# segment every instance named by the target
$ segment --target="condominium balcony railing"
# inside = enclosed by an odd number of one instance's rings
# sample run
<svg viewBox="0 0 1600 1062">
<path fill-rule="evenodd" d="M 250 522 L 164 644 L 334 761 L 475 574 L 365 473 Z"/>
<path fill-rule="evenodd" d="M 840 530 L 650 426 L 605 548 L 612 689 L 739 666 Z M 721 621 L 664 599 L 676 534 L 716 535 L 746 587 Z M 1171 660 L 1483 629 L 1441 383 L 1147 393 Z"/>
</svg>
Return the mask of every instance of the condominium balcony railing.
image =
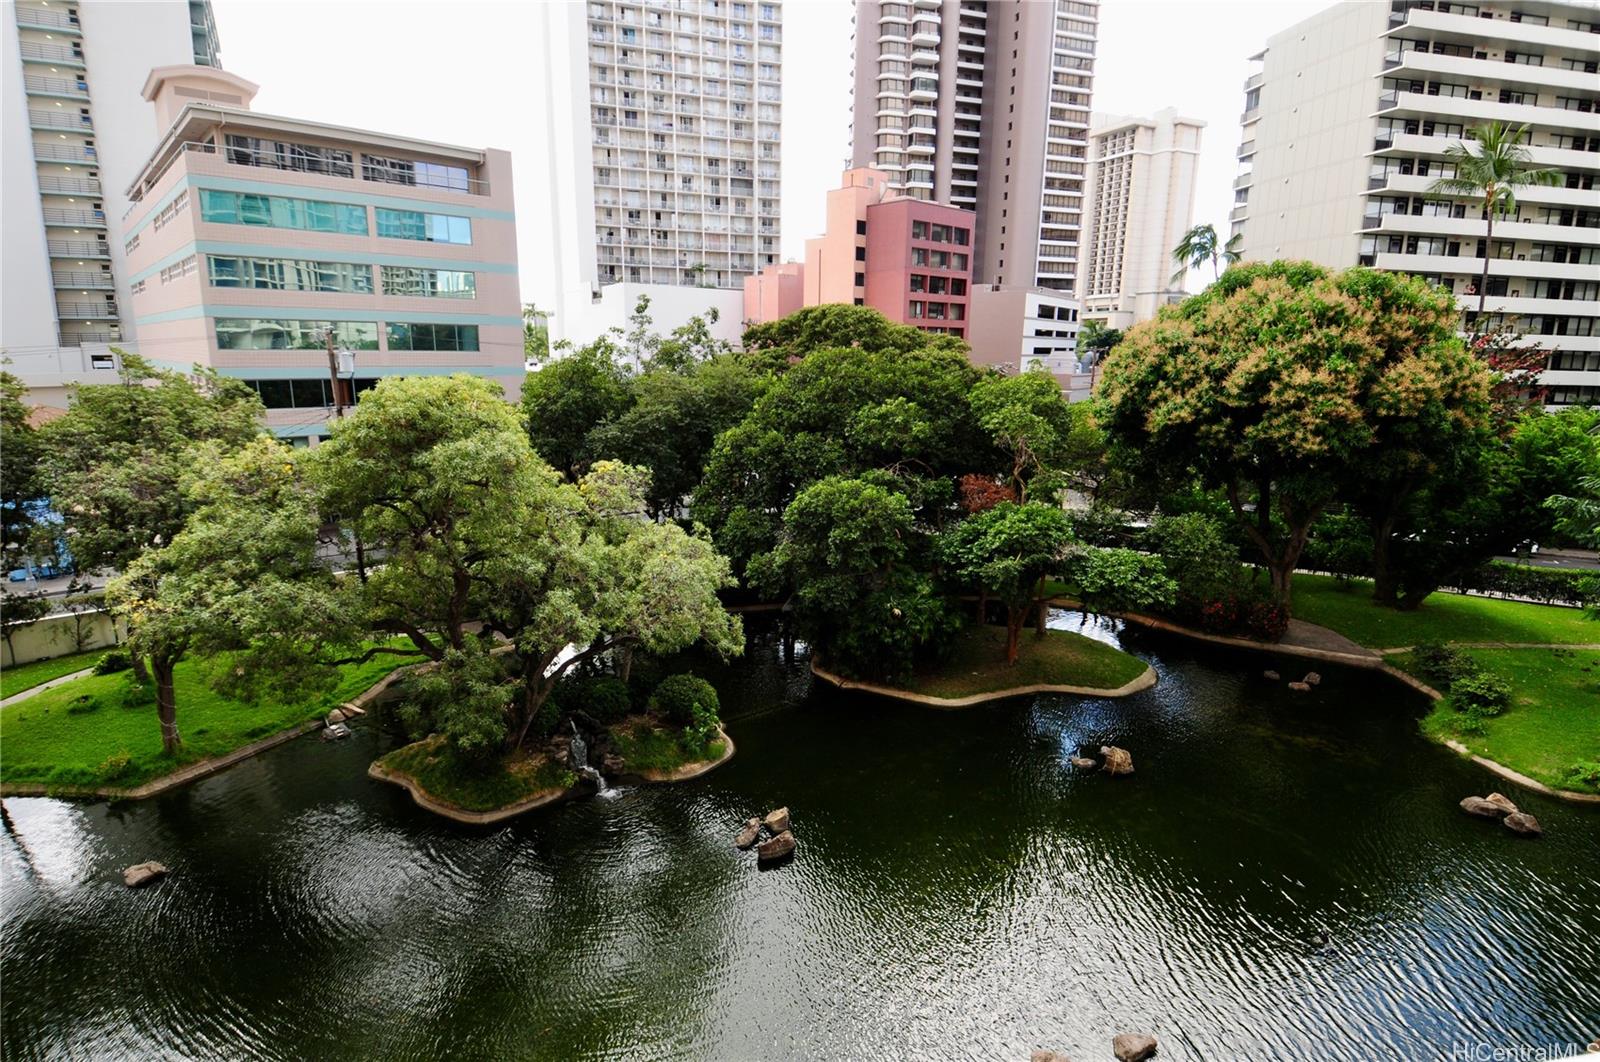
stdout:
<svg viewBox="0 0 1600 1062">
<path fill-rule="evenodd" d="M 44 208 L 42 212 L 46 225 L 105 227 L 105 211 L 98 209 Z"/>
<path fill-rule="evenodd" d="M 75 145 L 52 143 L 34 143 L 34 158 L 41 160 L 79 162 L 94 163 L 98 161 L 96 148 L 89 145 Z"/>
<path fill-rule="evenodd" d="M 19 52 L 24 60 L 35 60 L 83 65 L 83 57 L 81 53 L 70 46 L 39 43 L 24 41 L 19 43 Z"/>
<path fill-rule="evenodd" d="M 15 4 L 16 22 L 20 28 L 64 29 L 73 32 L 81 31 L 78 16 L 74 13 L 21 3 Z"/>
<path fill-rule="evenodd" d="M 59 240 L 53 239 L 47 241 L 47 249 L 50 256 L 71 257 L 86 257 L 109 258 L 109 246 L 95 241 L 81 240 Z"/>
<path fill-rule="evenodd" d="M 100 181 L 96 178 L 72 178 L 48 175 L 38 177 L 39 186 L 42 192 L 73 194 L 100 195 L 101 191 Z"/>
<path fill-rule="evenodd" d="M 89 115 L 63 109 L 59 111 L 49 111 L 29 110 L 29 122 L 34 128 L 67 129 L 89 131 L 93 131 L 93 125 Z"/>
<path fill-rule="evenodd" d="M 58 317 L 65 319 L 113 319 L 121 317 L 115 304 L 103 301 L 98 302 L 58 302 L 56 305 Z"/>
<path fill-rule="evenodd" d="M 101 289 L 109 289 L 114 287 L 113 277 L 109 272 L 97 271 L 53 271 L 52 276 L 53 285 L 58 288 Z"/>
<path fill-rule="evenodd" d="M 68 95 L 78 97 L 87 98 L 88 90 L 86 81 L 82 78 L 61 78 L 27 73 L 24 78 L 25 90 L 31 93 Z"/>
</svg>

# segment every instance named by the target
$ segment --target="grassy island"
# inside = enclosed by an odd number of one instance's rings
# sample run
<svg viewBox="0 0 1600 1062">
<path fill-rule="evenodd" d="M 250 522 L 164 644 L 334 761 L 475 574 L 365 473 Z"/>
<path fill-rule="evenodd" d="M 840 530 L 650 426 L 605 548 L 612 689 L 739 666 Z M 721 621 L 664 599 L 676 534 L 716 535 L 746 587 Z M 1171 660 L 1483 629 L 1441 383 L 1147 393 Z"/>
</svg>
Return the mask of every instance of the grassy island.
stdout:
<svg viewBox="0 0 1600 1062">
<path fill-rule="evenodd" d="M 876 686 L 868 683 L 846 682 L 847 686 L 870 689 L 887 694 L 903 693 L 926 702 L 947 702 L 957 706 L 1058 687 L 1064 692 L 1117 692 L 1150 672 L 1144 661 L 1107 644 L 1067 630 L 1049 630 L 1042 639 L 1030 633 L 1024 635 L 1023 650 L 1016 664 L 1006 664 L 1006 629 L 995 625 L 971 625 L 962 630 L 948 652 L 935 663 L 918 667 L 908 680 Z"/>
<path fill-rule="evenodd" d="M 375 775 L 389 779 L 408 778 L 414 795 L 419 788 L 431 802 L 467 812 L 489 812 L 524 804 L 532 806 L 559 798 L 576 783 L 577 776 L 542 753 L 520 752 L 485 765 L 462 760 L 441 737 L 433 736 L 392 751 L 374 763 Z"/>
<path fill-rule="evenodd" d="M 0 782 L 66 786 L 132 788 L 202 760 L 225 755 L 246 745 L 317 718 L 359 694 L 407 660 L 382 655 L 363 664 L 343 668 L 337 686 L 322 696 L 286 703 L 268 700 L 253 704 L 228 699 L 209 687 L 201 662 L 180 662 L 174 670 L 175 691 L 183 708 L 180 718 L 183 743 L 176 756 L 163 754 L 152 687 L 135 683 L 130 672 L 85 676 L 38 693 L 0 711 Z"/>
</svg>

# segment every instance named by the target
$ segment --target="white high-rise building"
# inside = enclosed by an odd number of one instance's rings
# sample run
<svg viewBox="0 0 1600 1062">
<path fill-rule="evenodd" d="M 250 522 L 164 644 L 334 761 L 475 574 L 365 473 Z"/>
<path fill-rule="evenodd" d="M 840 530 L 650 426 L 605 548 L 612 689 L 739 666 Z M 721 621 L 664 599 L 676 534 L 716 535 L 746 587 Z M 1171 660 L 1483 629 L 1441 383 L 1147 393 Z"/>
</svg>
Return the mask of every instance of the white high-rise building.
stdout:
<svg viewBox="0 0 1600 1062">
<path fill-rule="evenodd" d="M 1174 286 L 1172 252 L 1192 224 L 1198 164 L 1204 121 L 1181 117 L 1170 107 L 1149 117 L 1095 116 L 1090 135 L 1087 220 L 1082 269 L 1082 317 L 1121 330 L 1153 317 L 1160 306 L 1183 298 L 1182 284 Z"/>
<path fill-rule="evenodd" d="M 1077 295 L 1084 184 L 1099 5 L 1095 0 L 859 0 L 856 6 L 852 165 L 887 172 L 896 191 L 976 211 L 974 281 L 982 284 L 1053 289 L 1063 295 Z"/>
<path fill-rule="evenodd" d="M 0 350 L 22 362 L 70 379 L 91 366 L 90 352 L 134 337 L 122 224 L 129 203 L 126 192 L 161 132 L 140 91 L 153 67 L 183 64 L 217 65 L 218 43 L 209 0 L 149 2 L 17 0 L 0 10 L 0 210 L 4 217 L 4 240 L 0 242 Z"/>
<path fill-rule="evenodd" d="M 1476 312 L 1485 254 L 1490 259 L 1486 312 L 1491 321 L 1513 317 L 1518 330 L 1551 353 L 1543 380 L 1553 406 L 1600 401 L 1600 92 L 1600 4 L 1545 0 L 1494 0 L 1478 3 L 1392 1 L 1340 4 L 1271 37 L 1257 58 L 1263 67 L 1247 80 L 1233 222 L 1245 260 L 1308 259 L 1333 268 L 1362 264 L 1419 275 L 1452 289 L 1465 311 Z M 1558 186 L 1519 188 L 1512 216 L 1495 218 L 1493 246 L 1486 246 L 1484 213 L 1478 204 L 1433 195 L 1430 185 L 1453 172 L 1445 149 L 1468 138 L 1469 130 L 1492 121 L 1526 127 L 1531 162 L 1560 172 Z"/>
<path fill-rule="evenodd" d="M 553 336 L 583 342 L 624 321 L 640 295 L 649 295 L 657 328 L 671 328 L 690 315 L 717 308 L 723 335 L 738 337 L 744 277 L 779 261 L 782 0 L 588 0 L 547 4 L 550 152 L 559 304 L 551 325 Z"/>
</svg>

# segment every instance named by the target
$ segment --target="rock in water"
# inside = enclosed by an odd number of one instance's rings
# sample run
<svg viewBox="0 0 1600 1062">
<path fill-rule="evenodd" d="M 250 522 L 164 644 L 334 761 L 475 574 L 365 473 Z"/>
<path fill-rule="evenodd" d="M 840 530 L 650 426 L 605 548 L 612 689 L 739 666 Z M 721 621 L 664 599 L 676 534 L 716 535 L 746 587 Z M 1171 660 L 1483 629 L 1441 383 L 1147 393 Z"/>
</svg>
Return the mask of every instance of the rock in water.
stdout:
<svg viewBox="0 0 1600 1062">
<path fill-rule="evenodd" d="M 1130 753 L 1118 747 L 1110 746 L 1101 746 L 1099 751 L 1104 760 L 1104 770 L 1115 775 L 1122 775 L 1131 774 L 1134 770 Z"/>
<path fill-rule="evenodd" d="M 756 842 L 760 835 L 761 821 L 753 817 L 748 819 L 745 825 L 737 835 L 734 842 L 735 846 L 740 849 L 747 849 Z"/>
<path fill-rule="evenodd" d="M 1097 761 L 1091 758 L 1079 756 L 1071 756 L 1070 761 L 1074 767 L 1086 769 L 1092 769 L 1098 766 Z"/>
<path fill-rule="evenodd" d="M 1520 812 L 1515 812 L 1505 816 L 1503 823 L 1507 828 L 1520 835 L 1530 837 L 1539 837 L 1542 833 L 1542 829 L 1535 817 L 1529 814 Z"/>
<path fill-rule="evenodd" d="M 1262 672 L 1263 678 L 1269 681 L 1278 681 L 1282 678 L 1278 671 L 1269 669 Z"/>
<path fill-rule="evenodd" d="M 344 723 L 347 717 L 344 711 L 336 708 L 328 713 L 325 720 L 326 725 L 330 727 Z"/>
<path fill-rule="evenodd" d="M 1519 809 L 1510 799 L 1501 794 L 1497 793 L 1491 793 L 1484 799 L 1489 803 L 1501 808 L 1506 815 L 1518 813 Z"/>
<path fill-rule="evenodd" d="M 1481 797 L 1469 796 L 1461 800 L 1459 805 L 1463 811 L 1471 815 L 1487 818 L 1499 818 L 1506 815 L 1505 811 L 1497 805 Z"/>
<path fill-rule="evenodd" d="M 1314 671 L 1306 673 L 1302 681 L 1309 686 L 1317 686 L 1322 680 L 1320 674 Z"/>
<path fill-rule="evenodd" d="M 1066 1055 L 1061 1053 L 1049 1050 L 1035 1050 L 1030 1056 L 1030 1062 L 1071 1062 L 1070 1058 Z"/>
<path fill-rule="evenodd" d="M 351 736 L 351 731 L 348 726 L 342 723 L 336 723 L 326 727 L 322 733 L 322 739 L 326 741 L 342 739 Z"/>
<path fill-rule="evenodd" d="M 150 861 L 128 867 L 123 872 L 125 885 L 131 888 L 141 887 L 156 881 L 168 874 L 169 870 L 164 864 L 154 861 Z"/>
<path fill-rule="evenodd" d="M 1287 684 L 1288 689 L 1298 692 L 1308 692 L 1311 688 L 1309 684 L 1303 681 L 1292 681 Z"/>
<path fill-rule="evenodd" d="M 1144 1034 L 1121 1033 L 1113 1037 L 1113 1052 L 1121 1062 L 1142 1062 L 1156 1054 L 1158 1043 L 1155 1037 Z"/>
<path fill-rule="evenodd" d="M 761 843 L 757 850 L 758 862 L 772 862 L 789 857 L 796 851 L 797 843 L 792 832 L 785 831 Z"/>
<path fill-rule="evenodd" d="M 778 835 L 790 830 L 791 826 L 789 808 L 781 807 L 768 813 L 762 823 L 773 835 Z"/>
</svg>

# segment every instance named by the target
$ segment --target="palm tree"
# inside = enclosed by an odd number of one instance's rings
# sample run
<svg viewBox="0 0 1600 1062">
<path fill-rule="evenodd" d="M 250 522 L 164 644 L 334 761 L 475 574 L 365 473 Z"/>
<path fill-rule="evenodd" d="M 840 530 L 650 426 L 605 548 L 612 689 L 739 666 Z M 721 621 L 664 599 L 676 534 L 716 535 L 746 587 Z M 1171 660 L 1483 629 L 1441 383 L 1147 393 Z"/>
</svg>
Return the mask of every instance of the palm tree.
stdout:
<svg viewBox="0 0 1600 1062">
<path fill-rule="evenodd" d="M 1180 286 L 1189 270 L 1199 267 L 1208 261 L 1213 265 L 1214 279 L 1219 278 L 1222 270 L 1221 263 L 1231 265 L 1240 260 L 1239 246 L 1243 234 L 1235 233 L 1225 245 L 1219 246 L 1217 233 L 1213 225 L 1208 223 L 1194 226 L 1185 233 L 1181 241 L 1173 251 L 1173 261 L 1181 267 L 1172 277 L 1170 283 L 1174 286 Z"/>
<path fill-rule="evenodd" d="M 1444 152 L 1455 168 L 1455 176 L 1437 179 L 1429 188 L 1430 193 L 1455 198 L 1477 199 L 1481 201 L 1486 224 L 1482 274 L 1479 285 L 1478 317 L 1484 314 L 1487 292 L 1494 217 L 1496 213 L 1509 214 L 1516 209 L 1515 189 L 1530 186 L 1549 186 L 1559 183 L 1563 175 L 1556 169 L 1531 167 L 1529 152 L 1522 142 L 1527 136 L 1527 125 L 1514 128 L 1505 123 L 1492 122 L 1469 130 L 1469 138 L 1477 145 L 1477 152 L 1466 139 L 1450 145 Z"/>
</svg>

